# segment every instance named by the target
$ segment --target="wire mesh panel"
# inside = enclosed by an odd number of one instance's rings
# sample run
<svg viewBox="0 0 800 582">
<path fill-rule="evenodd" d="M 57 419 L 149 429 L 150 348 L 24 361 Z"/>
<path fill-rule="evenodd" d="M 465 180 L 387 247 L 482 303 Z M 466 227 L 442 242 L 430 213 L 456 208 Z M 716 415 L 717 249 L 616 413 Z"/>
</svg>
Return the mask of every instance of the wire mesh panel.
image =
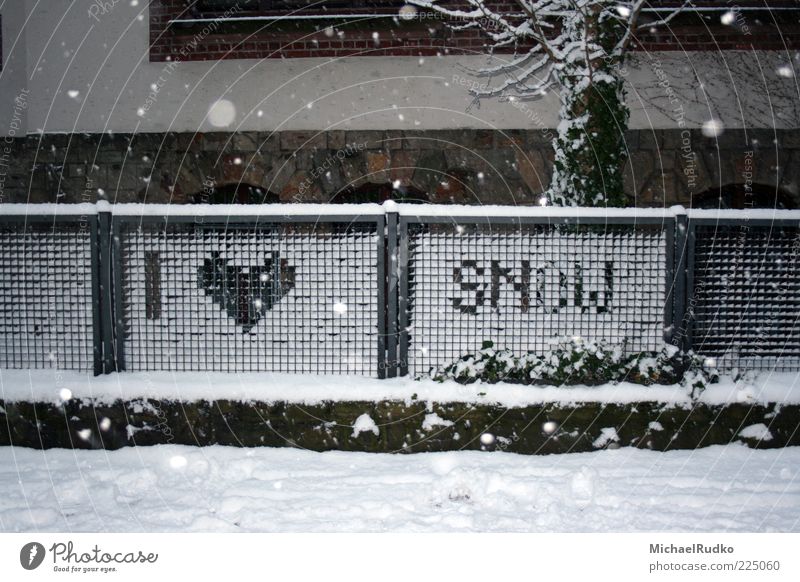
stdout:
<svg viewBox="0 0 800 582">
<path fill-rule="evenodd" d="M 411 374 L 424 373 L 480 349 L 483 341 L 492 341 L 496 347 L 509 349 L 518 354 L 529 352 L 546 353 L 557 338 L 577 336 L 617 343 L 625 342 L 629 351 L 656 350 L 663 346 L 665 294 L 665 232 L 661 226 L 575 226 L 476 224 L 468 225 L 408 224 L 408 250 L 407 345 L 403 351 Z"/>
<path fill-rule="evenodd" d="M 0 222 L 0 361 L 0 368 L 55 368 L 86 371 L 94 368 L 92 273 L 92 231 L 87 222 L 61 223 L 28 223 L 20 222 Z"/>
<path fill-rule="evenodd" d="M 800 229 L 777 226 L 751 226 L 743 222 L 732 226 L 697 226 L 695 232 L 695 258 L 693 291 L 689 304 L 694 315 L 693 332 L 693 347 L 697 353 L 717 358 L 717 365 L 725 371 L 738 366 L 754 369 L 800 370 L 800 235 Z"/>
<path fill-rule="evenodd" d="M 125 369 L 131 370 L 187 370 L 306 372 L 376 375 L 378 363 L 378 239 L 376 222 L 368 223 L 278 224 L 199 226 L 192 224 L 120 224 L 119 229 L 122 272 Z"/>
</svg>

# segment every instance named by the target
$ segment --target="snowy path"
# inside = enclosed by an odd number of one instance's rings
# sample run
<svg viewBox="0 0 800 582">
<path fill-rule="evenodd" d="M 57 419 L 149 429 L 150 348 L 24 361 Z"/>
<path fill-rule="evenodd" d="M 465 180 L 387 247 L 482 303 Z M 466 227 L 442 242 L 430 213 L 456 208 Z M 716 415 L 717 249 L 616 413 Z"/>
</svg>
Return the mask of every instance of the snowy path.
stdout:
<svg viewBox="0 0 800 582">
<path fill-rule="evenodd" d="M 755 451 L 736 444 L 695 450 L 663 453 L 631 449 L 539 457 L 474 452 L 392 455 L 335 452 L 322 454 L 290 449 L 163 446 L 129 448 L 113 452 L 0 448 L 0 531 L 521 531 L 800 531 L 800 448 Z"/>
</svg>

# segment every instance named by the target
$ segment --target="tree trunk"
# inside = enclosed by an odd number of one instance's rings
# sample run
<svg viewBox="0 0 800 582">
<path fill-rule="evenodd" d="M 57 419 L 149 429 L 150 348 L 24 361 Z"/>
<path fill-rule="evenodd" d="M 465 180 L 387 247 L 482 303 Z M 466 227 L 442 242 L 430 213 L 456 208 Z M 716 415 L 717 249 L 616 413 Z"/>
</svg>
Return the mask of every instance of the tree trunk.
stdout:
<svg viewBox="0 0 800 582">
<path fill-rule="evenodd" d="M 623 166 L 627 158 L 625 136 L 629 115 L 621 73 L 622 57 L 598 56 L 587 57 L 574 63 L 564 64 L 559 74 L 561 101 L 560 120 L 557 139 L 554 143 L 555 153 L 555 166 L 550 198 L 554 204 L 573 206 L 626 206 L 628 201 L 623 189 Z M 595 12 L 577 17 L 566 26 L 572 38 L 594 47 L 601 46 L 609 56 L 622 31 L 613 20 L 603 19 L 597 6 Z"/>
</svg>

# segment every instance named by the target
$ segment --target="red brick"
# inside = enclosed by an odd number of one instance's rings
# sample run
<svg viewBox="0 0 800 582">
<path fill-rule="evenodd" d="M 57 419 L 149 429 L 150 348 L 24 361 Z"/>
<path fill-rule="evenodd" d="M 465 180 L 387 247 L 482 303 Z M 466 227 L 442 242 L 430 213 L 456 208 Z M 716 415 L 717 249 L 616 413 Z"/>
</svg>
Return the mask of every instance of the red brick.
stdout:
<svg viewBox="0 0 800 582">
<path fill-rule="evenodd" d="M 485 51 L 487 41 L 480 31 L 474 29 L 456 32 L 447 29 L 441 21 L 424 24 L 423 29 L 407 28 L 401 34 L 393 32 L 382 35 L 381 42 L 377 47 L 371 39 L 372 29 L 348 30 L 345 39 L 324 37 L 322 32 L 301 40 L 288 33 L 274 34 L 261 33 L 251 36 L 243 34 L 210 34 L 199 47 L 185 56 L 182 60 L 200 60 L 246 58 L 303 58 L 309 56 L 398 55 L 472 54 Z M 752 34 L 745 37 L 729 27 L 711 25 L 710 31 L 703 25 L 691 24 L 678 24 L 673 22 L 672 29 L 660 29 L 654 34 L 647 31 L 639 35 L 635 43 L 635 49 L 673 51 L 750 49 L 785 50 L 784 41 L 790 50 L 800 48 L 800 25 L 782 22 L 779 30 L 773 26 L 750 24 Z M 169 56 L 175 56 L 195 34 L 166 27 L 168 20 L 188 14 L 185 0 L 153 0 L 150 5 L 150 61 L 164 61 Z M 518 8 L 514 2 L 497 1 L 494 5 L 513 10 Z M 428 26 L 435 28 L 434 37 L 429 36 Z"/>
</svg>

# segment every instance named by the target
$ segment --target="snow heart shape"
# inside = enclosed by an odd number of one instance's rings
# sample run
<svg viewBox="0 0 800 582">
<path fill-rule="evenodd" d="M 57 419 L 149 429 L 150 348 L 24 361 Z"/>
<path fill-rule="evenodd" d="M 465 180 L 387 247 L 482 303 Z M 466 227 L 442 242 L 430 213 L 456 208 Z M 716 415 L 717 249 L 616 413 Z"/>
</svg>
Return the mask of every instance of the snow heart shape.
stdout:
<svg viewBox="0 0 800 582">
<path fill-rule="evenodd" d="M 210 258 L 206 258 L 202 266 L 198 267 L 199 284 L 206 294 L 211 296 L 213 302 L 219 305 L 237 325 L 241 325 L 245 333 L 249 332 L 266 312 L 282 299 L 295 285 L 295 268 L 288 265 L 287 259 L 281 259 L 276 251 L 260 265 L 242 266 L 229 264 L 230 259 L 221 257 L 219 252 L 212 252 Z"/>
</svg>

